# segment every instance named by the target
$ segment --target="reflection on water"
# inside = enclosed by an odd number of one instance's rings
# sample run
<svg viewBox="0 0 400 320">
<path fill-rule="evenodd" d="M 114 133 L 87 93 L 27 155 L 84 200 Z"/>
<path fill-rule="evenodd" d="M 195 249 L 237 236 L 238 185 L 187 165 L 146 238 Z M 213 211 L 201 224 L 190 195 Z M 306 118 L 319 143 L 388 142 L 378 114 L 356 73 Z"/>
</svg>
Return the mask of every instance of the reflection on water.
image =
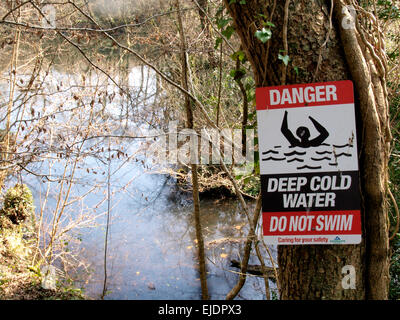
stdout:
<svg viewBox="0 0 400 320">
<path fill-rule="evenodd" d="M 149 205 L 136 203 L 135 199 L 128 197 L 119 203 L 118 207 L 113 209 L 113 219 L 111 227 L 108 261 L 108 289 L 111 293 L 105 298 L 112 299 L 200 299 L 200 284 L 199 277 L 196 267 L 196 251 L 195 232 L 192 219 L 192 208 L 191 204 L 178 206 L 168 200 L 171 187 L 166 186 L 155 200 L 149 199 Z M 205 230 L 205 241 L 207 245 L 208 269 L 208 279 L 211 298 L 216 299 L 223 299 L 235 282 L 236 276 L 229 272 L 229 258 L 237 258 L 241 244 L 240 240 L 244 237 L 242 229 L 244 217 L 240 215 L 239 203 L 235 202 L 216 204 L 212 201 L 204 201 L 202 205 L 203 226 Z M 90 241 L 86 249 L 85 258 L 93 262 L 94 273 L 89 276 L 87 289 L 90 294 L 99 296 L 103 288 L 103 246 L 97 241 Z M 249 299 L 262 298 L 262 291 L 258 292 L 244 290 L 242 294 Z M 262 282 L 257 278 L 249 279 L 249 286 L 262 287 Z M 101 239 L 104 235 L 99 229 L 93 239 Z M 157 181 L 153 181 L 153 186 L 157 186 Z"/>
<path fill-rule="evenodd" d="M 107 294 L 105 299 L 200 299 L 201 290 L 196 260 L 196 245 L 191 194 L 181 194 L 176 189 L 175 182 L 163 175 L 145 172 L 142 163 L 133 162 L 127 164 L 112 176 L 111 220 L 107 259 Z M 239 202 L 235 200 L 202 200 L 201 207 L 207 258 L 209 291 L 212 299 L 223 299 L 237 281 L 237 269 L 230 268 L 230 259 L 239 259 L 247 233 L 246 218 L 243 214 Z M 80 229 L 79 234 L 82 252 L 79 258 L 89 265 L 91 272 L 81 274 L 77 284 L 83 286 L 89 296 L 100 298 L 103 290 L 104 272 L 104 245 L 106 216 L 97 217 L 98 228 Z M 99 201 L 105 196 L 106 182 L 96 184 L 103 186 L 85 197 L 84 201 L 69 208 L 70 212 L 79 211 L 81 207 L 92 208 L 95 214 L 105 213 L 107 203 Z M 263 282 L 261 278 L 250 276 L 240 294 L 241 299 L 265 299 Z M 90 186 L 81 184 L 76 187 L 77 196 L 86 192 Z M 30 185 L 38 196 L 37 183 L 35 179 Z M 57 199 L 51 198 L 47 207 L 54 207 Z M 87 175 L 78 180 L 87 182 L 91 177 Z M 254 256 L 251 263 L 259 264 Z M 117 162 L 113 167 L 119 167 Z"/>
</svg>

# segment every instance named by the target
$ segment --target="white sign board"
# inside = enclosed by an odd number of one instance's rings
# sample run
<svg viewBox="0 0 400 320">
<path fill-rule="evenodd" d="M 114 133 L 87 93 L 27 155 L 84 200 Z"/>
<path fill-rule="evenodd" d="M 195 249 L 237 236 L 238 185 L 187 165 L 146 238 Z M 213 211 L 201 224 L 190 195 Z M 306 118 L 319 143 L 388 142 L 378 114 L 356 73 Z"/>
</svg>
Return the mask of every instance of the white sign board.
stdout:
<svg viewBox="0 0 400 320">
<path fill-rule="evenodd" d="M 265 241 L 269 244 L 353 244 L 361 242 L 361 229 L 358 160 L 356 129 L 354 105 L 353 86 L 351 81 L 337 81 L 333 82 L 293 85 L 262 88 L 257 88 L 256 93 L 260 162 L 260 169 L 263 198 L 263 228 Z"/>
</svg>

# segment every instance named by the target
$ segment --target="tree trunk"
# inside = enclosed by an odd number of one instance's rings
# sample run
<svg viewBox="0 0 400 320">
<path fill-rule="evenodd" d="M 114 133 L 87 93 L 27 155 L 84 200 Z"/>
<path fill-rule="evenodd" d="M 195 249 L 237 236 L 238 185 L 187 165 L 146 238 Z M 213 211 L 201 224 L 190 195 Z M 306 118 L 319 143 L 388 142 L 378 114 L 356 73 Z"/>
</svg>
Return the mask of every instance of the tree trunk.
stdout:
<svg viewBox="0 0 400 320">
<path fill-rule="evenodd" d="M 229 4 L 230 0 L 223 0 L 234 21 L 235 27 L 247 56 L 252 66 L 257 87 L 290 84 L 344 80 L 349 79 L 354 81 L 356 93 L 356 115 L 358 119 L 358 130 L 360 173 L 362 201 L 363 241 L 358 245 L 278 246 L 279 273 L 282 299 L 386 299 L 388 291 L 388 237 L 386 221 L 387 211 L 385 204 L 387 180 L 388 145 L 389 134 L 388 119 L 388 107 L 385 94 L 384 78 L 367 48 L 356 29 L 344 29 L 341 24 L 346 13 L 342 13 L 344 1 L 270 1 L 246 0 L 246 4 L 235 3 Z M 342 268 L 347 265 L 354 266 L 356 274 L 356 289 L 345 289 L 342 285 Z M 273 22 L 272 39 L 264 43 L 255 37 L 255 32 L 262 29 L 267 21 Z M 290 61 L 287 67 L 278 57 L 288 53 Z"/>
<path fill-rule="evenodd" d="M 206 263 L 205 259 L 204 240 L 202 231 L 200 209 L 199 188 L 198 181 L 197 164 L 191 164 L 192 178 L 194 210 L 194 220 L 196 235 L 198 251 L 199 268 L 202 297 L 203 301 L 209 299 L 207 280 Z M 188 71 L 187 48 L 186 39 L 183 27 L 182 18 L 180 10 L 180 0 L 174 0 L 178 11 L 178 21 L 181 46 L 182 86 L 186 91 L 189 91 L 188 76 Z M 191 98 L 187 95 L 185 96 L 186 124 L 187 128 L 192 129 L 194 128 L 194 121 Z"/>
</svg>

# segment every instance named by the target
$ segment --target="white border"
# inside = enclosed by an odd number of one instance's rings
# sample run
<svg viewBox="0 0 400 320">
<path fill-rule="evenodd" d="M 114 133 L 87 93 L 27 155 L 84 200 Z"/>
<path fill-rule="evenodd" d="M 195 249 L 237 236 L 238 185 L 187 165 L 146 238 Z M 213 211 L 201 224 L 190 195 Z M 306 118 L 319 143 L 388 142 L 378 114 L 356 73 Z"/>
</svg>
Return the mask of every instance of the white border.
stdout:
<svg viewBox="0 0 400 320">
<path fill-rule="evenodd" d="M 329 235 L 282 235 L 264 236 L 264 243 L 271 245 L 315 245 L 319 244 L 332 245 L 359 244 L 361 241 L 361 235 L 359 234 L 343 235 L 337 234 Z M 313 239 L 311 242 L 307 241 L 306 243 L 303 239 Z M 341 239 L 338 241 L 334 241 L 338 237 Z"/>
</svg>

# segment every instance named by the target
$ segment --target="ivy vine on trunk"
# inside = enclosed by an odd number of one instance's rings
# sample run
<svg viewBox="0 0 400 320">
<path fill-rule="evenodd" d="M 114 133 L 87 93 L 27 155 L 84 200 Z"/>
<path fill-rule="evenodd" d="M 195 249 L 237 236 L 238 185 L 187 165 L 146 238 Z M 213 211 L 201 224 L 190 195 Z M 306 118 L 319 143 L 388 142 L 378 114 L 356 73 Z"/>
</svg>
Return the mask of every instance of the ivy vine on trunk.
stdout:
<svg viewBox="0 0 400 320">
<path fill-rule="evenodd" d="M 323 1 L 270 1 L 252 0 L 240 1 L 223 0 L 234 22 L 235 28 L 248 59 L 252 66 L 257 87 L 277 85 L 344 80 L 350 79 L 354 82 L 356 99 L 356 114 L 358 121 L 360 180 L 362 199 L 363 241 L 358 245 L 278 246 L 279 273 L 281 292 L 281 299 L 387 299 L 389 280 L 389 249 L 386 202 L 388 179 L 387 169 L 389 155 L 390 133 L 386 84 L 386 61 L 376 19 L 368 9 L 360 7 L 356 1 L 339 0 Z M 356 289 L 344 289 L 341 283 L 343 277 L 342 268 L 347 265 L 354 266 L 356 274 Z M 272 30 L 272 37 L 267 41 L 261 41 L 255 34 L 264 28 Z M 369 23 L 361 26 L 361 17 Z"/>
</svg>

